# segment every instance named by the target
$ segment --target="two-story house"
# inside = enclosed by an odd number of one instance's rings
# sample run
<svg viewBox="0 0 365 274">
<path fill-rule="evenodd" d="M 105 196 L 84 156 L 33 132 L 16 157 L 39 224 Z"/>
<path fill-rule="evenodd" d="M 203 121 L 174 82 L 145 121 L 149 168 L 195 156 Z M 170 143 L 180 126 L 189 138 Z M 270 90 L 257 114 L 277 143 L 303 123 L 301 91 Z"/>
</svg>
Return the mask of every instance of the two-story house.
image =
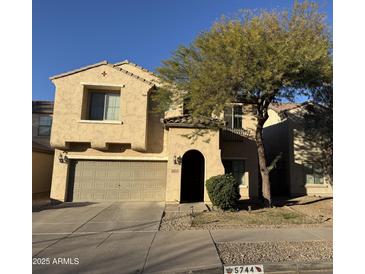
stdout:
<svg viewBox="0 0 365 274">
<path fill-rule="evenodd" d="M 258 197 L 258 162 L 255 142 L 244 136 L 253 128 L 255 121 L 251 107 L 234 104 L 227 107 L 222 119 L 204 118 L 194 122 L 184 111 L 183 106 L 166 112 L 163 116 L 154 112 L 150 94 L 158 91 L 160 84 L 158 77 L 148 70 L 128 61 L 112 64 L 105 61 L 55 76 L 50 78 L 55 86 L 55 100 L 51 139 L 51 144 L 55 149 L 51 198 L 60 201 L 94 201 L 109 200 L 132 201 L 157 201 L 176 202 L 209 201 L 204 182 L 210 177 L 228 172 L 232 173 L 239 182 L 242 199 Z M 222 124 L 225 120 L 227 125 L 226 130 L 211 128 L 210 123 Z"/>
<path fill-rule="evenodd" d="M 53 101 L 37 101 L 32 101 L 32 193 L 33 199 L 45 198 L 49 197 L 51 185 L 54 153 L 54 149 L 50 145 L 50 139 L 53 110 Z"/>
</svg>

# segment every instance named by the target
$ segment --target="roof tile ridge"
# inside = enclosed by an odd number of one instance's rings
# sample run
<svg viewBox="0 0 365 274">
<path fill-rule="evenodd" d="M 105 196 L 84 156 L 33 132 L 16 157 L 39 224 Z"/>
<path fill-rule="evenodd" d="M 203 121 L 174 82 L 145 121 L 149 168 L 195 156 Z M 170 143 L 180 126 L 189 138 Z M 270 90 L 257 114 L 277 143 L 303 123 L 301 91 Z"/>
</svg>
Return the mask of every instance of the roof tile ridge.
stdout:
<svg viewBox="0 0 365 274">
<path fill-rule="evenodd" d="M 124 64 L 130 64 L 144 71 L 149 73 L 158 78 L 158 77 L 153 71 L 149 70 L 148 69 L 141 66 L 137 64 L 126 59 L 126 60 L 116 63 L 115 64 L 116 66 Z"/>
<path fill-rule="evenodd" d="M 150 85 L 154 85 L 156 84 L 152 82 L 143 78 L 144 77 L 141 77 L 129 71 L 117 66 L 118 65 L 110 64 L 108 63 L 107 65 L 111 66 L 111 67 L 124 73 L 141 81 L 146 83 Z"/>
</svg>

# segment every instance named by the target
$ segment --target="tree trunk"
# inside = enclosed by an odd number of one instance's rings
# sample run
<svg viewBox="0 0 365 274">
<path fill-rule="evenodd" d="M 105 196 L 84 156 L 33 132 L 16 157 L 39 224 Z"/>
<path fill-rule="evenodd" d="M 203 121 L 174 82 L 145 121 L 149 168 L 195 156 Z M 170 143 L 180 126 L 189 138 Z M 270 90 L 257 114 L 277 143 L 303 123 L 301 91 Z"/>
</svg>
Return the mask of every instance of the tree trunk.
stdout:
<svg viewBox="0 0 365 274">
<path fill-rule="evenodd" d="M 265 150 L 264 148 L 262 132 L 263 130 L 263 126 L 261 125 L 262 121 L 259 121 L 256 131 L 256 133 L 255 137 L 258 153 L 259 167 L 262 180 L 262 192 L 264 200 L 265 206 L 266 207 L 271 207 L 271 194 L 270 187 L 269 172 L 268 168 L 266 164 Z"/>
</svg>

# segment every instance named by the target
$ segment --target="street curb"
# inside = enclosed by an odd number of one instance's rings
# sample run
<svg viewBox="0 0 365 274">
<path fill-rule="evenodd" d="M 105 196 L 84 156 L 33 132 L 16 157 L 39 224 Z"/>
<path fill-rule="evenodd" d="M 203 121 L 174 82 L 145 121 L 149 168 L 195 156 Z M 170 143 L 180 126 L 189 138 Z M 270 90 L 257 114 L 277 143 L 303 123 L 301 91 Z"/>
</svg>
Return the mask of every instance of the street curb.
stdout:
<svg viewBox="0 0 365 274">
<path fill-rule="evenodd" d="M 294 262 L 292 263 L 253 263 L 251 264 L 256 264 L 263 265 L 264 267 L 264 273 L 273 273 L 271 274 L 278 273 L 276 274 L 283 273 L 281 274 L 288 273 L 302 273 L 308 271 L 331 271 L 333 268 L 333 262 L 318 262 L 298 263 Z M 233 266 L 238 264 L 225 264 L 225 266 Z"/>
<path fill-rule="evenodd" d="M 308 270 L 332 270 L 333 268 L 333 262 L 315 262 L 313 263 L 298 263 L 298 269 L 301 270 L 305 271 Z"/>
<path fill-rule="evenodd" d="M 294 263 L 256 263 L 263 265 L 265 274 L 288 274 L 305 273 L 311 271 L 333 271 L 333 262 L 316 262 L 302 263 L 298 263 L 292 262 Z M 220 267 L 216 267 L 203 269 L 178 270 L 166 272 L 159 272 L 159 273 L 188 274 L 222 274 L 224 270 L 223 271 L 223 267 L 224 266 Z M 227 266 L 233 266 L 238 264 L 224 264 Z"/>
<path fill-rule="evenodd" d="M 143 272 L 141 273 L 152 274 L 222 274 L 223 272 L 223 266 L 217 266 L 219 265 L 215 266 L 207 266 L 207 268 L 204 268 L 204 266 L 188 268 L 184 269 L 178 269 L 165 271 L 151 272 Z"/>
</svg>

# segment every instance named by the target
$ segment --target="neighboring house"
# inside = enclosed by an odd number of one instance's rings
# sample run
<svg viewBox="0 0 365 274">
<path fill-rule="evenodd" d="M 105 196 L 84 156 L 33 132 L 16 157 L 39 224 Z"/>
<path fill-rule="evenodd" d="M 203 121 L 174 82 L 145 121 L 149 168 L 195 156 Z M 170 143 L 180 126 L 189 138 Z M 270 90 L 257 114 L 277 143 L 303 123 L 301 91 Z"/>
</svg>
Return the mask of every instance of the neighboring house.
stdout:
<svg viewBox="0 0 365 274">
<path fill-rule="evenodd" d="M 150 94 L 158 91 L 160 84 L 159 80 L 152 72 L 128 61 L 112 64 L 105 61 L 55 76 L 50 78 L 55 86 L 55 102 L 51 138 L 51 144 L 55 150 L 51 198 L 60 201 L 98 201 L 102 200 L 182 202 L 209 201 L 204 181 L 213 176 L 230 172 L 239 182 L 242 199 L 258 198 L 259 192 L 257 152 L 255 142 L 245 137 L 254 127 L 255 119 L 249 106 L 234 104 L 226 108 L 225 113 L 220 119 L 212 118 L 202 118 L 194 122 L 181 105 L 165 113 L 164 117 L 154 112 Z M 226 130 L 212 129 L 210 124 L 223 124 L 225 119 L 227 126 Z"/>
<path fill-rule="evenodd" d="M 269 118 L 265 124 L 264 131 L 264 142 L 268 162 L 271 162 L 279 153 L 283 153 L 282 157 L 271 172 L 270 177 L 272 194 L 278 196 L 325 195 L 332 195 L 332 181 L 331 172 L 328 167 L 331 166 L 331 159 L 327 158 L 328 154 L 323 142 L 326 136 L 323 133 L 323 125 L 309 124 L 309 120 L 305 118 L 310 114 L 318 121 L 324 117 L 325 107 L 310 102 L 306 102 L 301 104 L 271 104 L 269 111 Z"/>
<path fill-rule="evenodd" d="M 32 101 L 32 193 L 33 199 L 49 197 L 51 185 L 54 153 L 54 149 L 50 145 L 50 137 L 52 121 L 53 107 L 53 101 Z"/>
</svg>

